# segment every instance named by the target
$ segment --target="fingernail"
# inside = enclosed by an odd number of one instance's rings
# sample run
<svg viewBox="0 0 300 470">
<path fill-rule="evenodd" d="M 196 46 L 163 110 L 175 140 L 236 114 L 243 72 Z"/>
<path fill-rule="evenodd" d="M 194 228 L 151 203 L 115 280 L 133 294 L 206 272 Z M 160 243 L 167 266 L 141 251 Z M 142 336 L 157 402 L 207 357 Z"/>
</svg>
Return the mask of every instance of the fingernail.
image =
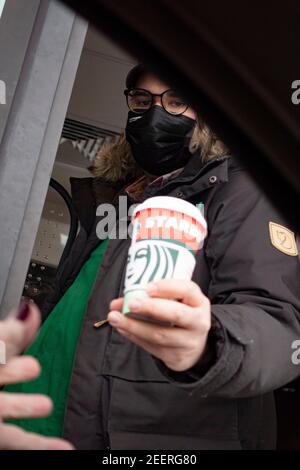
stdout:
<svg viewBox="0 0 300 470">
<path fill-rule="evenodd" d="M 140 309 L 141 305 L 141 301 L 137 300 L 133 300 L 129 302 L 128 306 L 131 311 L 136 311 Z"/>
<path fill-rule="evenodd" d="M 156 294 L 158 291 L 157 285 L 154 283 L 149 283 L 146 287 L 146 291 L 150 294 Z"/>
<path fill-rule="evenodd" d="M 112 311 L 113 310 L 112 305 L 114 301 L 115 300 L 112 300 L 109 305 L 109 307 Z"/>
<path fill-rule="evenodd" d="M 30 312 L 30 308 L 28 303 L 24 302 L 23 301 L 20 305 L 17 316 L 17 319 L 20 321 L 26 321 L 26 320 L 28 317 Z"/>
<path fill-rule="evenodd" d="M 119 315 L 114 313 L 110 313 L 109 316 L 108 320 L 110 321 L 108 322 L 114 326 L 117 326 L 120 322 L 120 320 Z"/>
</svg>

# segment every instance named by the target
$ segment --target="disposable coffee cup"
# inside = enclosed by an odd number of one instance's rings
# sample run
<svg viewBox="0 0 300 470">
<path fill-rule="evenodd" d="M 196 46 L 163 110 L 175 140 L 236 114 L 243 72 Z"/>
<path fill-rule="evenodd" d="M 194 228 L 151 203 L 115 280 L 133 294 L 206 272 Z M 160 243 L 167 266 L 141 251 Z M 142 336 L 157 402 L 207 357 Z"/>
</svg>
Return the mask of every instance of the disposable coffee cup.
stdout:
<svg viewBox="0 0 300 470">
<path fill-rule="evenodd" d="M 132 240 L 128 255 L 124 289 L 123 314 L 130 314 L 129 301 L 147 298 L 148 294 L 145 289 L 148 283 L 164 279 L 173 279 L 191 280 L 196 262 L 196 254 L 202 248 L 207 232 L 207 224 L 201 210 L 192 204 L 174 197 L 164 196 L 150 198 L 135 208 L 132 217 Z"/>
</svg>

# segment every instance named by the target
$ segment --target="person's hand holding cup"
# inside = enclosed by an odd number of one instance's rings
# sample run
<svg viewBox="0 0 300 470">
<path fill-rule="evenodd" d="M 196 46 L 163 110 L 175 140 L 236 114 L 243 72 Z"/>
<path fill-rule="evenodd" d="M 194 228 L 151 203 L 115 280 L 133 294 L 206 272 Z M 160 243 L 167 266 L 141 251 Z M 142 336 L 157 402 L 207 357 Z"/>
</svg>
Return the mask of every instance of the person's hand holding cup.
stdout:
<svg viewBox="0 0 300 470">
<path fill-rule="evenodd" d="M 111 311 L 108 316 L 109 323 L 121 334 L 154 356 L 160 359 L 173 371 L 184 371 L 196 365 L 203 355 L 206 349 L 208 335 L 211 325 L 211 316 L 210 301 L 202 292 L 198 285 L 191 280 L 195 264 L 195 257 L 202 247 L 207 231 L 207 225 L 201 212 L 191 204 L 171 197 L 158 197 L 149 199 L 135 209 L 133 216 L 133 238 L 129 253 L 124 292 L 124 297 L 111 301 Z"/>
</svg>

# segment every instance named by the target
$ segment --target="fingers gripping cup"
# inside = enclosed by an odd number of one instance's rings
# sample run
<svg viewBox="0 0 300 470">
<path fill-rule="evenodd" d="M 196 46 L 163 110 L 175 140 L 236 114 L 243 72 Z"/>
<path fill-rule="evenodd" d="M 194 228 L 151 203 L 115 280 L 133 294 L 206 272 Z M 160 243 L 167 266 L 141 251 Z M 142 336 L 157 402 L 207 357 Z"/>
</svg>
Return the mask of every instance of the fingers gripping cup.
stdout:
<svg viewBox="0 0 300 470">
<path fill-rule="evenodd" d="M 174 197 L 161 196 L 150 198 L 135 208 L 132 218 L 133 231 L 132 236 L 132 242 L 128 254 L 124 291 L 123 313 L 130 313 L 128 305 L 131 300 L 148 297 L 145 288 L 148 283 L 164 279 L 191 279 L 196 262 L 196 253 L 202 248 L 207 232 L 207 224 L 200 210 L 190 203 Z"/>
</svg>

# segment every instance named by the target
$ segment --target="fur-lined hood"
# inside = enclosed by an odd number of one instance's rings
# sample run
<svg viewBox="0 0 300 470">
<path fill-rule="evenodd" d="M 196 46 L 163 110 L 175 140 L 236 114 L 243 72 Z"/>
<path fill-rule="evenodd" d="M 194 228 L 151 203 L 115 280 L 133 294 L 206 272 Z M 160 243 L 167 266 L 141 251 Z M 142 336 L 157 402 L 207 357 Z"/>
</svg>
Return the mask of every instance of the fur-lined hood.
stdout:
<svg viewBox="0 0 300 470">
<path fill-rule="evenodd" d="M 118 140 L 118 141 L 112 144 L 108 144 L 103 146 L 97 156 L 93 164 L 89 169 L 96 179 L 98 178 L 110 183 L 126 182 L 128 180 L 133 180 L 143 174 L 143 170 L 139 168 L 132 155 L 130 147 L 123 133 Z"/>
</svg>

